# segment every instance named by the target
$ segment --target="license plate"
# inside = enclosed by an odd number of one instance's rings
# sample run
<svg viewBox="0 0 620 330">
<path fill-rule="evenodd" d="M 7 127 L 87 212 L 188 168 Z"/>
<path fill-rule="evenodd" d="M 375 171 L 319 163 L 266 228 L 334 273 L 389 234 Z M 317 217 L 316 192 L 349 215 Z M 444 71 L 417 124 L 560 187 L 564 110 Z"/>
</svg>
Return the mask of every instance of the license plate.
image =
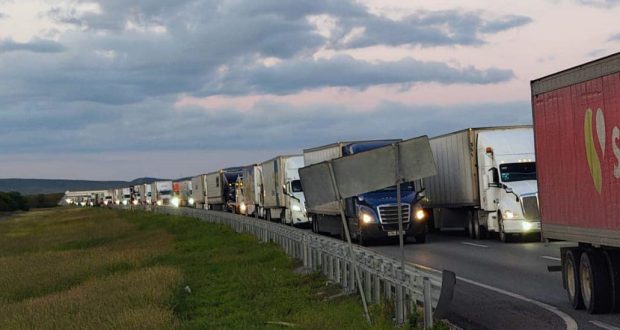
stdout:
<svg viewBox="0 0 620 330">
<path fill-rule="evenodd" d="M 387 235 L 391 237 L 394 236 L 398 236 L 399 234 L 399 232 L 397 231 L 389 231 L 388 230 Z"/>
</svg>

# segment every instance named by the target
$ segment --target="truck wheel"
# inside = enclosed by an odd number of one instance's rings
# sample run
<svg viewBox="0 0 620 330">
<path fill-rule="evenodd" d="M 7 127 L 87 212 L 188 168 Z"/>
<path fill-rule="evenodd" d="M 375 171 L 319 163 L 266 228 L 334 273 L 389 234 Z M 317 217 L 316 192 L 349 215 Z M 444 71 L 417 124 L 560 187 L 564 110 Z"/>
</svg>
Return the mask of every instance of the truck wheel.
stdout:
<svg viewBox="0 0 620 330">
<path fill-rule="evenodd" d="M 499 232 L 500 240 L 505 243 L 511 242 L 512 238 L 510 234 L 509 234 L 504 231 L 503 220 L 501 214 L 500 214 L 498 219 L 499 225 Z"/>
<path fill-rule="evenodd" d="M 475 239 L 480 240 L 486 239 L 487 237 L 487 232 L 485 227 L 480 225 L 480 220 L 476 213 L 476 216 L 474 220 L 475 224 L 474 223 Z"/>
<path fill-rule="evenodd" d="M 468 219 L 468 234 L 469 238 L 474 239 L 475 239 L 476 236 L 475 231 L 474 225 L 475 227 L 473 216 Z"/>
<path fill-rule="evenodd" d="M 605 255 L 610 272 L 611 276 L 612 292 L 612 312 L 616 313 L 620 313 L 620 252 L 614 251 L 605 251 L 604 254 Z"/>
<path fill-rule="evenodd" d="M 575 249 L 576 250 L 569 250 L 566 252 L 562 266 L 562 274 L 569 301 L 574 309 L 583 309 L 584 307 L 581 292 L 581 288 L 579 280 L 579 263 L 580 251 Z"/>
<path fill-rule="evenodd" d="M 581 254 L 579 269 L 579 276 L 581 284 L 581 289 L 583 301 L 585 307 L 589 313 L 594 314 L 606 313 L 610 311 L 612 306 L 612 299 L 610 271 L 607 266 L 607 262 L 601 252 L 596 250 L 589 250 Z"/>
</svg>

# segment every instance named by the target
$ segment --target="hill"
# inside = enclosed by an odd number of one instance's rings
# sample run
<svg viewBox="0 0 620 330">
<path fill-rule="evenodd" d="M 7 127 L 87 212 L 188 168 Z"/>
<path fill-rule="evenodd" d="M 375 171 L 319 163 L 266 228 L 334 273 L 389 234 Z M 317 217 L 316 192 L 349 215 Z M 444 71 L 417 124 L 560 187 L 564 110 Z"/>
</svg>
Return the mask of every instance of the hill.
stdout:
<svg viewBox="0 0 620 330">
<path fill-rule="evenodd" d="M 59 193 L 63 193 L 68 190 L 76 191 L 77 190 L 94 190 L 112 188 L 124 187 L 157 181 L 167 179 L 159 179 L 146 177 L 137 179 L 130 181 L 101 181 L 79 180 L 47 179 L 22 179 L 18 178 L 0 179 L 0 192 L 16 191 L 24 195 Z"/>
</svg>

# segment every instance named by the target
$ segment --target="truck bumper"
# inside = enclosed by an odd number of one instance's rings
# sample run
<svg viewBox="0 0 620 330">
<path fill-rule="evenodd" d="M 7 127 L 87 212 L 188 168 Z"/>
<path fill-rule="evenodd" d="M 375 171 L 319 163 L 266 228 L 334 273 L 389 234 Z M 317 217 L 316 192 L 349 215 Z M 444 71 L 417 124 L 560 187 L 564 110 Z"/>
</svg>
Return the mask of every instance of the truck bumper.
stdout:
<svg viewBox="0 0 620 330">
<path fill-rule="evenodd" d="M 297 226 L 302 226 L 310 224 L 310 220 L 305 212 L 301 211 L 297 212 L 298 211 L 291 211 L 292 225 Z"/>
<path fill-rule="evenodd" d="M 398 237 L 398 224 L 363 224 L 360 230 L 365 239 L 383 239 L 393 237 Z M 403 228 L 405 232 L 404 236 L 409 237 L 417 236 L 426 232 L 425 221 L 417 221 L 411 222 L 403 223 Z"/>
<path fill-rule="evenodd" d="M 504 232 L 511 234 L 519 234 L 538 233 L 541 229 L 541 225 L 539 221 L 529 221 L 521 219 L 515 220 L 503 220 Z"/>
</svg>

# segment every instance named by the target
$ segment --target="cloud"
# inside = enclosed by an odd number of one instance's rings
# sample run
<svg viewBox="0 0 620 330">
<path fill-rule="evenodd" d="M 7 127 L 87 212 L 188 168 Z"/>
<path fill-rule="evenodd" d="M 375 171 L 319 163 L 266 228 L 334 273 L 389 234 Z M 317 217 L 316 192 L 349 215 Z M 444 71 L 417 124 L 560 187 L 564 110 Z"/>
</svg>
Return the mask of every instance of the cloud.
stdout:
<svg viewBox="0 0 620 330">
<path fill-rule="evenodd" d="M 53 112 L 43 112 L 41 121 L 11 119 L 6 113 L 19 113 L 23 109 L 6 109 L 0 119 L 10 125 L 13 129 L 0 131 L 0 147 L 6 154 L 34 152 L 38 151 L 79 153 L 137 151 L 143 152 L 169 150 L 244 150 L 255 149 L 276 154 L 283 150 L 291 151 L 333 142 L 339 140 L 402 137 L 411 137 L 425 134 L 436 135 L 468 127 L 531 123 L 531 111 L 529 102 L 467 104 L 448 106 L 414 105 L 385 101 L 368 111 L 360 111 L 352 107 L 333 105 L 326 100 L 305 106 L 294 106 L 285 103 L 259 101 L 250 111 L 231 108 L 210 109 L 194 106 L 180 108 L 172 112 L 167 110 L 168 99 L 159 99 L 130 105 L 109 106 L 105 109 L 100 109 L 97 120 L 90 120 L 86 114 L 94 109 L 85 104 L 75 105 L 65 117 L 56 119 L 52 125 L 47 126 L 40 124 L 53 118 Z M 261 160 L 248 158 L 248 162 Z"/>
<path fill-rule="evenodd" d="M 484 33 L 495 33 L 503 31 L 522 26 L 528 24 L 532 22 L 532 18 L 525 16 L 513 15 L 509 15 L 496 20 L 487 22 L 481 27 L 480 31 Z"/>
<path fill-rule="evenodd" d="M 9 15 L 4 13 L 0 12 L 0 19 L 5 19 L 9 17 Z"/>
<path fill-rule="evenodd" d="M 620 4 L 620 0 L 576 0 L 579 4 L 596 7 L 603 8 L 611 8 L 616 6 Z"/>
<path fill-rule="evenodd" d="M 315 60 L 310 58 L 298 59 L 285 62 L 272 66 L 258 66 L 250 69 L 232 70 L 221 79 L 216 80 L 204 90 L 204 95 L 233 95 L 253 93 L 264 94 L 288 94 L 310 89 L 329 87 L 345 87 L 363 89 L 372 86 L 388 84 L 400 84 L 407 87 L 414 83 L 433 82 L 444 84 L 462 83 L 467 84 L 486 84 L 503 82 L 512 79 L 514 75 L 511 70 L 504 70 L 495 68 L 480 70 L 473 67 L 456 68 L 440 62 L 425 62 L 407 58 L 393 62 L 372 62 L 357 60 L 349 56 L 338 56 L 333 58 Z"/>
<path fill-rule="evenodd" d="M 27 42 L 21 43 L 22 42 L 17 42 L 11 39 L 5 39 L 0 41 L 0 53 L 13 52 L 20 51 L 24 51 L 36 53 L 57 53 L 62 52 L 66 49 L 64 46 L 54 41 L 37 38 L 35 38 Z"/>
<path fill-rule="evenodd" d="M 484 20 L 479 12 L 465 12 L 457 10 L 450 10 L 446 11 L 421 11 L 399 20 L 394 20 L 379 16 L 371 15 L 340 18 L 338 28 L 340 33 L 332 41 L 337 48 L 359 48 L 380 45 L 396 46 L 405 45 L 436 46 L 459 45 L 480 45 L 485 43 L 482 33 L 496 33 L 527 24 L 532 21 L 529 17 L 512 15 L 492 20 Z M 350 34 L 355 28 L 362 32 L 356 36 Z"/>
<path fill-rule="evenodd" d="M 620 41 L 620 33 L 618 33 L 613 35 L 608 38 L 608 41 Z"/>
</svg>

